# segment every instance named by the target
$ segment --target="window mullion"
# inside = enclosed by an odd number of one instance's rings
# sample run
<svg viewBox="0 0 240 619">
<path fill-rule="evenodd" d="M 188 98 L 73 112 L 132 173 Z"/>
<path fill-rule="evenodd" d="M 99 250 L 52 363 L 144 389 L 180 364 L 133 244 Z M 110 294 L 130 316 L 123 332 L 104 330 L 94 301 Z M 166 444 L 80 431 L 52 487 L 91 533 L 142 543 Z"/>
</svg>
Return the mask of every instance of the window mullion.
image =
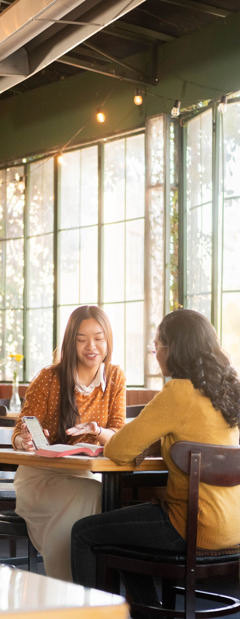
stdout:
<svg viewBox="0 0 240 619">
<path fill-rule="evenodd" d="M 185 307 L 187 307 L 187 185 L 186 181 L 187 167 L 187 126 L 184 126 L 182 134 L 182 178 L 181 189 L 179 199 L 179 215 L 180 213 L 179 222 L 179 272 L 182 273 L 182 290 L 179 289 L 179 302 Z"/>
<path fill-rule="evenodd" d="M 164 228 L 165 232 L 164 237 L 164 261 L 165 265 L 164 272 L 164 315 L 170 311 L 170 211 L 171 207 L 170 196 L 170 122 L 168 117 L 166 115 L 164 125 L 164 141 L 165 145 L 164 152 L 164 221 Z"/>
<path fill-rule="evenodd" d="M 180 306 L 184 304 L 184 252 L 185 248 L 184 243 L 184 229 L 183 225 L 184 209 L 184 201 L 183 197 L 184 187 L 184 180 L 183 163 L 184 159 L 183 146 L 183 137 L 184 129 L 178 124 L 177 146 L 178 150 L 178 302 Z"/>
<path fill-rule="evenodd" d="M 24 282 L 23 295 L 23 353 L 24 357 L 23 368 L 23 381 L 26 382 L 26 378 L 28 375 L 28 354 L 29 348 L 28 325 L 28 302 L 29 294 L 28 296 L 29 282 L 29 238 L 29 224 L 28 226 L 29 218 L 29 185 L 30 165 L 26 163 L 24 168 L 25 184 L 25 197 L 24 220 L 24 255 L 23 278 Z"/>
<path fill-rule="evenodd" d="M 218 254 L 219 250 L 218 243 L 218 227 L 219 191 L 219 156 L 220 134 L 219 112 L 218 112 L 216 104 L 214 104 L 213 111 L 213 124 L 212 129 L 213 133 L 212 138 L 212 288 L 211 311 L 211 321 L 218 333 L 219 325 L 219 317 L 220 319 L 218 308 L 219 290 L 218 285 L 219 273 Z"/>
<path fill-rule="evenodd" d="M 54 351 L 57 345 L 58 323 L 58 310 L 57 312 L 58 304 L 58 236 L 58 223 L 59 219 L 58 215 L 59 211 L 59 194 L 60 190 L 61 170 L 61 165 L 58 164 L 58 158 L 57 155 L 54 159 L 54 175 L 53 184 L 54 188 L 53 193 L 53 207 L 54 211 L 53 216 L 53 275 L 54 273 L 53 282 L 53 347 Z"/>
<path fill-rule="evenodd" d="M 7 207 L 7 173 L 5 169 L 4 178 L 4 194 L 3 217 L 3 236 L 5 240 L 2 243 L 3 250 L 2 253 L 2 277 L 3 285 L 2 289 L 3 301 L 2 300 L 3 306 L 3 310 L 2 315 L 3 313 L 2 324 L 2 347 L 3 345 L 2 354 L 2 358 L 6 358 L 6 343 L 7 339 L 6 318 L 6 249 L 7 245 L 6 234 L 6 229 Z M 6 371 L 4 367 L 4 372 Z"/>
<path fill-rule="evenodd" d="M 103 233 L 104 235 L 103 226 L 103 219 L 104 197 L 104 145 L 99 143 L 98 148 L 98 305 L 102 307 L 103 301 Z"/>
</svg>

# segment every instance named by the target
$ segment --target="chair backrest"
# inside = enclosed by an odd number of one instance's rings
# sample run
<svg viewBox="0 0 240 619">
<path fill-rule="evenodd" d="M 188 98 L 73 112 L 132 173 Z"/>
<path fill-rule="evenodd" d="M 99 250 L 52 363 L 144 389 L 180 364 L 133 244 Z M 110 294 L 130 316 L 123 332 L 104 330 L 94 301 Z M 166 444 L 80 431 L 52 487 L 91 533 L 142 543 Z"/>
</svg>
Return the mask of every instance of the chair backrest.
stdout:
<svg viewBox="0 0 240 619">
<path fill-rule="evenodd" d="M 8 398 L 0 398 L 0 405 L 3 405 L 9 409 L 10 399 Z"/>
<path fill-rule="evenodd" d="M 7 412 L 9 412 L 10 400 L 9 398 L 0 398 L 0 407 L 4 406 L 6 408 Z M 22 407 L 25 401 L 25 397 L 20 397 L 21 403 Z M 0 412 L 1 415 L 5 413 L 1 412 Z"/>
<path fill-rule="evenodd" d="M 140 404 L 136 405 L 127 405 L 126 408 L 126 418 L 133 418 L 137 416 L 145 406 L 145 404 Z"/>
<path fill-rule="evenodd" d="M 0 403 L 0 416 L 5 416 L 3 417 L 7 416 L 8 410 L 7 406 L 3 404 Z"/>
<path fill-rule="evenodd" d="M 226 446 L 209 444 L 205 444 L 185 441 L 181 441 L 175 443 L 171 448 L 170 453 L 172 460 L 184 473 L 191 474 L 191 462 L 195 455 L 200 454 L 200 468 L 199 473 L 201 482 L 214 485 L 223 486 L 232 486 L 240 484 L 240 446 Z"/>
<path fill-rule="evenodd" d="M 182 441 L 174 443 L 170 450 L 170 454 L 173 461 L 181 470 L 189 475 L 188 507 L 187 516 L 187 524 L 186 539 L 187 543 L 186 554 L 186 588 L 191 587 L 195 590 L 195 575 L 197 534 L 198 512 L 199 484 L 201 482 L 214 485 L 223 486 L 232 486 L 240 484 L 240 446 L 225 446 Z"/>
</svg>

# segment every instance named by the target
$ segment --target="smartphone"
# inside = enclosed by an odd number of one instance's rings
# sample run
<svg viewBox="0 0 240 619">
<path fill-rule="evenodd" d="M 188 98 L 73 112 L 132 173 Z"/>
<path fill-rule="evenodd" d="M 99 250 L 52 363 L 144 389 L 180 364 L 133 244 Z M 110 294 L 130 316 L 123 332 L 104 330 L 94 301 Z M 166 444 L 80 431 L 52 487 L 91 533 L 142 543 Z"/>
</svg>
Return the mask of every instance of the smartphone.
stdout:
<svg viewBox="0 0 240 619">
<path fill-rule="evenodd" d="M 39 449 L 44 447 L 49 444 L 49 442 L 43 431 L 42 427 L 37 417 L 33 416 L 25 416 L 24 415 L 23 420 L 25 422 L 28 429 L 32 436 L 33 442 L 36 449 Z"/>
</svg>

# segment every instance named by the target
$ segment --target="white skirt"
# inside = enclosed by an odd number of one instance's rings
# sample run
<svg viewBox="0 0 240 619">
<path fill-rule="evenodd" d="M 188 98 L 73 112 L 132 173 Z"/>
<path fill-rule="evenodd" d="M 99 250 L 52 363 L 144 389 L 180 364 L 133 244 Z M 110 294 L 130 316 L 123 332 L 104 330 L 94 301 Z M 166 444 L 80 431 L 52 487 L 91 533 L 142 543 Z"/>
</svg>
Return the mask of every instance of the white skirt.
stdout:
<svg viewBox="0 0 240 619">
<path fill-rule="evenodd" d="M 72 581 L 71 568 L 71 530 L 74 523 L 81 518 L 101 512 L 101 482 L 90 472 L 76 472 L 76 475 L 69 474 L 66 470 L 38 469 L 34 467 L 19 466 L 15 476 L 14 484 L 16 493 L 16 513 L 23 517 L 26 522 L 30 539 L 43 558 L 45 571 L 48 576 L 68 581 Z"/>
</svg>

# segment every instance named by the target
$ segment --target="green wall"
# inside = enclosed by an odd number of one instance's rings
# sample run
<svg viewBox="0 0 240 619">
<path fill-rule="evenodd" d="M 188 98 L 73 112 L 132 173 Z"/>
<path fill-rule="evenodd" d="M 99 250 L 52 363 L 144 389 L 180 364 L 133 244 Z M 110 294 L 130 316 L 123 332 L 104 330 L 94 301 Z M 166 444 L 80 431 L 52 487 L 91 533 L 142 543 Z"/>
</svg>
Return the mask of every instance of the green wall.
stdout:
<svg viewBox="0 0 240 619">
<path fill-rule="evenodd" d="M 191 34 L 163 45 L 158 48 L 157 81 L 156 86 L 143 87 L 145 91 L 143 106 L 138 107 L 133 104 L 134 88 L 142 86 L 88 72 L 0 101 L 0 163 L 17 159 L 24 156 L 58 150 L 64 147 L 69 141 L 72 146 L 144 126 L 146 117 L 163 112 L 169 114 L 175 98 L 180 99 L 183 107 L 208 99 L 219 99 L 221 95 L 240 90 L 240 11 L 225 19 L 221 19 Z M 151 71 L 151 53 L 128 59 L 128 63 L 137 68 L 141 65 L 143 73 Z M 96 123 L 94 111 L 105 102 L 106 122 L 102 125 Z"/>
<path fill-rule="evenodd" d="M 240 12 L 236 12 L 231 17 L 220 19 L 204 28 L 197 30 L 192 34 L 173 41 L 159 48 L 158 61 L 158 69 L 159 89 L 163 89 L 165 97 L 176 97 L 186 105 L 207 99 L 218 99 L 222 95 L 238 91 L 240 87 Z"/>
<path fill-rule="evenodd" d="M 71 145 L 99 138 L 126 130 L 133 127 L 142 127 L 145 123 L 145 106 L 137 107 L 133 104 L 134 85 L 91 73 L 83 73 L 77 76 L 39 88 L 0 102 L 0 161 L 62 148 L 71 140 Z M 106 121 L 104 125 L 99 125 L 94 118 L 96 110 L 106 98 Z M 76 138 L 72 139 L 77 131 Z"/>
</svg>

